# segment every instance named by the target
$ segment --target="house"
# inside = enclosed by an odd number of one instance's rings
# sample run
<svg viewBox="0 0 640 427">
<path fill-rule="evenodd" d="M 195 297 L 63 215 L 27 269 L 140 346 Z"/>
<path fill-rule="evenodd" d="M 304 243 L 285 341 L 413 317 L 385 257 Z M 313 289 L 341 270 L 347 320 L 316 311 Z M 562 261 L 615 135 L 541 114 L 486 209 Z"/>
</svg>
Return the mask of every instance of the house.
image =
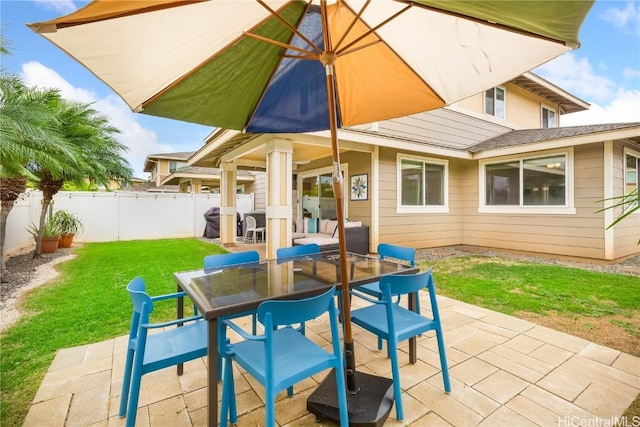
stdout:
<svg viewBox="0 0 640 427">
<path fill-rule="evenodd" d="M 607 260 L 613 260 L 639 253 L 640 214 L 632 215 L 612 228 L 607 228 L 621 212 L 614 209 L 603 210 L 603 200 L 622 195 L 638 187 L 640 159 L 640 123 L 560 127 L 561 115 L 588 109 L 588 104 L 533 73 L 525 73 L 517 78 L 445 108 L 405 117 L 339 130 L 340 168 L 344 178 L 344 199 L 345 217 L 369 225 L 371 253 L 382 242 L 425 248 L 463 244 Z M 222 168 L 222 182 L 236 182 L 241 169 L 266 170 L 267 256 L 274 257 L 276 248 L 290 244 L 292 220 L 309 215 L 322 218 L 336 218 L 331 175 L 333 170 L 328 132 L 297 134 L 250 134 L 218 128 L 207 138 L 203 147 L 187 160 L 191 166 Z M 232 243 L 222 230 L 222 244 Z"/>
<path fill-rule="evenodd" d="M 220 169 L 194 166 L 189 166 L 187 160 L 196 152 L 176 152 L 172 153 L 149 154 L 145 160 L 144 171 L 151 173 L 150 184 L 146 191 L 177 192 L 191 192 L 195 193 L 208 192 L 220 192 Z M 236 182 L 236 192 L 243 193 L 252 193 L 257 188 L 264 192 L 263 186 L 258 183 L 262 181 L 263 172 L 252 172 L 244 170 L 239 172 Z M 256 174 L 259 178 L 256 184 Z"/>
</svg>

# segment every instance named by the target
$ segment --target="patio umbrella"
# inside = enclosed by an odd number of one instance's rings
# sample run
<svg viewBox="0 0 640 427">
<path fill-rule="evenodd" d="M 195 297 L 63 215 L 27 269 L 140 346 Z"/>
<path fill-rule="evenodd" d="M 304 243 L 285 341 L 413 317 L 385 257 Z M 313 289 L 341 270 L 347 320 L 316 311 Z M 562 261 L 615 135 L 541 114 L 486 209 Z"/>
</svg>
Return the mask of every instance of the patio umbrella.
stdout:
<svg viewBox="0 0 640 427">
<path fill-rule="evenodd" d="M 513 1 L 424 0 L 404 1 L 378 0 L 302 0 L 252 1 L 146 0 L 132 1 L 104 0 L 93 2 L 68 16 L 28 25 L 76 59 L 119 94 L 133 111 L 212 126 L 255 133 L 287 133 L 331 130 L 333 177 L 341 255 L 347 383 L 352 394 L 357 390 L 350 318 L 342 189 L 337 128 L 404 116 L 439 108 L 505 82 L 579 45 L 577 32 L 594 1 L 517 0 Z"/>
</svg>

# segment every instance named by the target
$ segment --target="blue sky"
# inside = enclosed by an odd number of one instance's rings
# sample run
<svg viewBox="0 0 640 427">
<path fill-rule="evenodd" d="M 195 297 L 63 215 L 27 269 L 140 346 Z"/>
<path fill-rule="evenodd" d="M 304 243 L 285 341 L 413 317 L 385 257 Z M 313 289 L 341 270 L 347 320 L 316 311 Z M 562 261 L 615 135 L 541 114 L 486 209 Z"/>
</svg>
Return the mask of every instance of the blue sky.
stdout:
<svg viewBox="0 0 640 427">
<path fill-rule="evenodd" d="M 213 129 L 206 127 L 133 113 L 116 94 L 84 68 L 52 44 L 28 29 L 24 24 L 51 19 L 71 12 L 87 2 L 75 0 L 0 0 L 1 32 L 13 54 L 2 58 L 2 66 L 5 71 L 21 75 L 27 84 L 59 88 L 64 97 L 94 104 L 95 108 L 108 116 L 113 124 L 121 130 L 120 139 L 129 149 L 125 156 L 129 161 L 136 177 L 147 178 L 142 171 L 146 155 L 166 152 L 195 151 L 201 147 L 204 139 Z M 561 116 L 561 125 L 572 125 L 640 121 L 640 1 L 598 0 L 587 17 L 580 33 L 581 48 L 565 54 L 533 71 L 572 94 L 590 103 L 590 111 Z"/>
</svg>

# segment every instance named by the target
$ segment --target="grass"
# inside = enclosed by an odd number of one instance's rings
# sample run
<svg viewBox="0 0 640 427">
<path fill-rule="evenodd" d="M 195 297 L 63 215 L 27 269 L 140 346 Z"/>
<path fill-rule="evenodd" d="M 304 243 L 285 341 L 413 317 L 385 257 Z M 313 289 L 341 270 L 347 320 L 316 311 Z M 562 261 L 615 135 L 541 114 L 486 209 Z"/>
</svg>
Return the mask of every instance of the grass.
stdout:
<svg viewBox="0 0 640 427">
<path fill-rule="evenodd" d="M 61 349 L 109 339 L 127 333 L 131 310 L 130 302 L 125 291 L 126 284 L 137 275 L 144 277 L 151 295 L 174 292 L 176 287 L 172 272 L 199 268 L 205 255 L 225 251 L 217 246 L 195 239 L 170 239 L 165 240 L 100 243 L 87 244 L 76 250 L 77 258 L 58 266 L 61 273 L 53 282 L 30 292 L 22 308 L 30 312 L 1 337 L 0 389 L 2 397 L 0 417 L 3 426 L 19 426 L 23 424 L 29 405 L 57 351 Z M 487 257 L 472 256 L 439 260 L 433 264 L 439 292 L 443 295 L 512 315 L 524 311 L 543 314 L 553 312 L 561 315 L 600 316 L 617 315 L 627 319 L 637 312 L 640 299 L 640 280 L 636 277 L 606 274 L 565 267 L 534 264 Z M 175 317 L 175 306 L 169 304 L 154 314 L 161 320 Z M 630 322 L 620 323 L 635 336 L 640 336 L 640 330 Z"/>
<path fill-rule="evenodd" d="M 439 293 L 469 303 L 515 316 L 519 312 L 528 312 L 540 314 L 553 313 L 563 316 L 577 315 L 591 317 L 618 315 L 630 317 L 639 309 L 638 304 L 640 300 L 640 280 L 633 276 L 615 275 L 554 265 L 537 264 L 477 256 L 441 259 L 432 267 Z"/>
<path fill-rule="evenodd" d="M 171 273 L 199 268 L 205 255 L 227 251 L 217 246 L 195 239 L 169 239 L 149 241 L 136 241 L 87 244 L 77 250 L 77 257 L 58 266 L 61 273 L 51 284 L 35 289 L 29 293 L 22 308 L 30 314 L 24 317 L 1 337 L 0 385 L 2 400 L 0 416 L 3 426 L 19 426 L 23 424 L 29 406 L 47 370 L 59 349 L 96 342 L 127 334 L 131 315 L 131 304 L 125 290 L 129 281 L 139 275 L 145 279 L 149 293 L 153 295 L 175 292 L 176 285 Z M 163 304 L 158 312 L 153 312 L 157 319 L 175 318 L 175 305 Z"/>
</svg>

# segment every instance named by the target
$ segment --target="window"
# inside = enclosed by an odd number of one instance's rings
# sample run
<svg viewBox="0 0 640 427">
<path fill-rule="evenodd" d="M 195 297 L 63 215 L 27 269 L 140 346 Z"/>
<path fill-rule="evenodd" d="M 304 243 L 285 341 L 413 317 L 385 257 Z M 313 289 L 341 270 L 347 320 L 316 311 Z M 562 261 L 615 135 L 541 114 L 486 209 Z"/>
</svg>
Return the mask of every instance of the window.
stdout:
<svg viewBox="0 0 640 427">
<path fill-rule="evenodd" d="M 429 159 L 411 158 L 399 158 L 399 174 L 398 203 L 400 208 L 422 208 L 439 207 L 441 208 L 446 206 L 446 184 L 447 162 Z"/>
<path fill-rule="evenodd" d="M 542 121 L 541 119 L 542 128 L 551 128 L 556 127 L 556 114 L 555 110 L 552 109 L 543 105 L 542 108 Z"/>
<path fill-rule="evenodd" d="M 640 154 L 636 155 L 630 152 L 626 152 L 625 157 L 625 195 L 630 194 L 635 191 L 638 192 L 640 187 Z M 640 203 L 640 193 L 635 193 L 638 195 L 638 199 L 630 206 L 627 208 L 632 208 Z"/>
<path fill-rule="evenodd" d="M 504 119 L 505 117 L 505 96 L 506 92 L 505 88 L 501 87 L 496 87 L 485 91 L 484 102 L 484 108 L 485 114 L 491 115 L 497 117 Z"/>
<path fill-rule="evenodd" d="M 188 167 L 188 164 L 185 162 L 170 161 L 169 164 L 169 172 L 172 173 L 183 168 Z"/>
<path fill-rule="evenodd" d="M 557 154 L 548 156 L 513 160 L 497 163 L 486 164 L 484 168 L 485 206 L 567 206 L 567 179 L 566 175 L 567 163 L 567 154 Z"/>
</svg>

